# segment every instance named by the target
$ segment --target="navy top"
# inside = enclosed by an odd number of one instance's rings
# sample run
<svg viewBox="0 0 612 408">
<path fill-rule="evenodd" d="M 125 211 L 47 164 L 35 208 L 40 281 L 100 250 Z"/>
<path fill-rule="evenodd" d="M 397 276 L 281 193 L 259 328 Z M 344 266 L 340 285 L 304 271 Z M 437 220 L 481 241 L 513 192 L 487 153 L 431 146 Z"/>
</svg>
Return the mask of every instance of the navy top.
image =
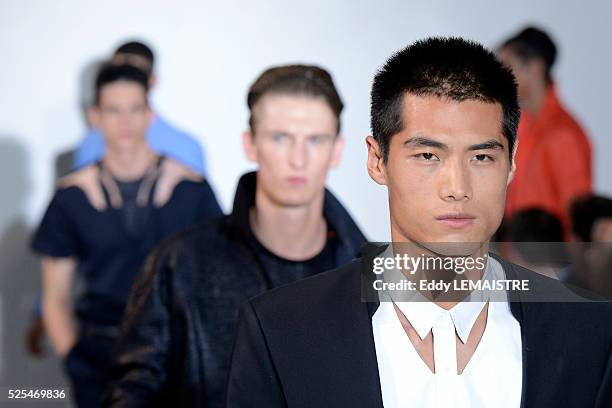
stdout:
<svg viewBox="0 0 612 408">
<path fill-rule="evenodd" d="M 206 181 L 197 182 L 184 180 L 177 184 L 170 199 L 161 208 L 150 205 L 142 211 L 147 218 L 143 228 L 138 228 L 138 234 L 128 230 L 123 210 L 110 207 L 103 211 L 98 211 L 90 203 L 85 194 L 79 187 L 73 186 L 57 190 L 32 241 L 32 249 L 44 255 L 55 257 L 74 257 L 78 259 L 77 276 L 84 281 L 84 291 L 76 305 L 76 314 L 81 321 L 94 324 L 115 325 L 121 321 L 130 288 L 148 253 L 162 239 L 195 223 L 202 222 L 221 216 L 222 212 L 212 190 Z"/>
</svg>

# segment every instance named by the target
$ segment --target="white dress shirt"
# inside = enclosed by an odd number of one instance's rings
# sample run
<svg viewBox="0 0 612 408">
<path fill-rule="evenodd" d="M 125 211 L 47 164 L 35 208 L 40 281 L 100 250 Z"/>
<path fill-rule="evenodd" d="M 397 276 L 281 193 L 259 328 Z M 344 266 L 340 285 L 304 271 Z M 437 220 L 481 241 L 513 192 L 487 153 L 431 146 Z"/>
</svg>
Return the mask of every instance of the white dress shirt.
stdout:
<svg viewBox="0 0 612 408">
<path fill-rule="evenodd" d="M 475 295 L 486 301 L 462 301 L 448 311 L 431 302 L 425 301 L 395 302 L 422 340 L 432 331 L 434 359 L 436 374 L 432 373 L 415 349 L 400 322 L 388 294 L 380 292 L 381 302 L 372 319 L 373 330 L 383 401 L 385 408 L 404 407 L 501 407 L 519 407 L 522 389 L 522 350 L 520 325 L 510 311 L 507 300 L 496 296 L 489 304 L 485 330 L 475 351 L 461 374 L 457 375 L 457 365 L 455 333 L 464 344 L 467 340 L 470 332 L 478 316 L 489 299 L 481 293 Z M 503 268 L 495 259 L 489 257 L 483 279 L 505 279 Z"/>
</svg>

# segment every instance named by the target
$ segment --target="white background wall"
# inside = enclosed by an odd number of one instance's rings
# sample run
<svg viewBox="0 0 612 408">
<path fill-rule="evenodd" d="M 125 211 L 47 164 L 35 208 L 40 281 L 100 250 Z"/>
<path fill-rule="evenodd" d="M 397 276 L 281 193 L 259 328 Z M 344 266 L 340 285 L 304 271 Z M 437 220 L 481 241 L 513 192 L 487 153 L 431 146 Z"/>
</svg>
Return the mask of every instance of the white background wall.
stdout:
<svg viewBox="0 0 612 408">
<path fill-rule="evenodd" d="M 56 155 L 76 145 L 85 127 L 79 109 L 79 76 L 86 63 L 109 54 L 118 43 L 130 38 L 142 38 L 153 45 L 157 54 L 159 83 L 153 95 L 155 107 L 178 125 L 197 136 L 206 147 L 212 182 L 225 209 L 229 210 L 237 177 L 250 167 L 241 151 L 240 134 L 247 124 L 246 89 L 267 65 L 295 62 L 317 63 L 331 70 L 346 104 L 342 128 L 347 141 L 343 164 L 329 177 L 329 186 L 337 193 L 372 240 L 388 239 L 386 191 L 369 180 L 365 168 L 364 136 L 369 132 L 369 89 L 374 72 L 392 52 L 419 38 L 432 35 L 455 35 L 469 37 L 492 47 L 530 22 L 549 30 L 561 48 L 555 73 L 561 96 L 592 136 L 595 155 L 596 188 L 612 195 L 612 165 L 609 156 L 612 151 L 609 99 L 612 89 L 609 72 L 612 67 L 610 48 L 612 3 L 604 1 L 515 0 L 509 1 L 348 1 L 319 0 L 303 1 L 272 0 L 260 1 L 195 1 L 113 0 L 97 1 L 65 0 L 58 1 L 0 0 L 0 146 L 3 159 L 0 163 L 0 236 L 11 242 L 9 227 L 17 223 L 26 231 L 36 225 L 51 195 Z M 9 282 L 13 274 L 38 272 L 6 270 L 3 282 Z"/>
<path fill-rule="evenodd" d="M 321 64 L 331 70 L 347 106 L 343 119 L 347 147 L 341 167 L 330 176 L 329 185 L 342 198 L 371 238 L 383 240 L 388 234 L 385 190 L 371 182 L 366 175 L 364 137 L 369 131 L 368 108 L 369 87 L 375 71 L 393 51 L 420 37 L 439 34 L 465 36 L 492 46 L 527 23 L 535 23 L 551 31 L 560 46 L 560 58 L 556 71 L 561 95 L 590 133 L 595 148 L 596 188 L 612 194 L 611 164 L 605 157 L 612 151 L 607 101 L 612 89 L 608 74 L 612 61 L 609 45 L 612 8 L 609 2 L 539 1 L 353 1 L 153 1 L 1 1 L 0 12 L 0 137 L 11 137 L 27 151 L 25 167 L 29 183 L 24 214 L 29 225 L 36 224 L 52 192 L 53 162 L 56 155 L 77 143 L 84 126 L 78 107 L 79 74 L 89 61 L 109 54 L 118 43 L 129 37 L 143 38 L 155 46 L 159 59 L 158 72 L 160 81 L 153 97 L 156 108 L 182 127 L 196 135 L 206 145 L 212 179 L 225 209 L 229 209 L 236 179 L 248 166 L 240 147 L 240 134 L 246 125 L 245 90 L 262 69 L 274 63 L 304 62 Z"/>
</svg>

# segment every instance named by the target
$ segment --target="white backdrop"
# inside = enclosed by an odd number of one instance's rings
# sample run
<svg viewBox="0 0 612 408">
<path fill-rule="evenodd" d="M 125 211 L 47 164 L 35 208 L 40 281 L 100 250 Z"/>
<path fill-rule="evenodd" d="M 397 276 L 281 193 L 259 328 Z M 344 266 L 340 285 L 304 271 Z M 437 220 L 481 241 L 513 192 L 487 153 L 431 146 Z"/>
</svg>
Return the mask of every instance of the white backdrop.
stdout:
<svg viewBox="0 0 612 408">
<path fill-rule="evenodd" d="M 0 1 L 0 55 L 3 61 L 0 79 L 0 137 L 13 138 L 27 153 L 26 171 L 29 183 L 23 215 L 30 226 L 37 222 L 52 192 L 53 164 L 56 155 L 77 143 L 84 127 L 78 107 L 79 75 L 89 61 L 109 54 L 118 43 L 129 38 L 141 38 L 152 44 L 157 52 L 159 84 L 152 97 L 156 108 L 180 126 L 196 135 L 207 148 L 211 178 L 224 208 L 228 211 L 237 178 L 249 166 L 240 148 L 240 134 L 246 125 L 245 90 L 260 71 L 271 64 L 301 62 L 321 64 L 332 72 L 346 104 L 343 132 L 348 141 L 342 165 L 329 178 L 329 186 L 339 195 L 371 238 L 385 240 L 388 232 L 385 190 L 370 181 L 365 170 L 364 136 L 369 132 L 368 107 L 369 87 L 375 70 L 395 50 L 420 37 L 432 35 L 462 35 L 492 46 L 527 23 L 535 23 L 551 31 L 562 50 L 555 73 L 563 99 L 589 132 L 595 148 L 596 188 L 612 194 L 611 166 L 606 157 L 612 150 L 606 100 L 612 90 L 607 71 L 612 65 L 607 41 L 610 37 L 609 19 L 612 9 L 609 2 L 537 1 L 434 1 L 258 1 L 93 1 L 67 0 L 59 1 Z"/>
<path fill-rule="evenodd" d="M 59 0 L 0 0 L 0 386 L 33 384 L 58 385 L 63 381 L 56 361 L 26 359 L 21 339 L 39 283 L 39 273 L 35 258 L 27 250 L 27 240 L 52 195 L 56 156 L 76 145 L 85 128 L 79 107 L 80 77 L 86 64 L 109 55 L 121 41 L 137 37 L 154 45 L 159 61 L 157 70 L 160 81 L 153 95 L 154 107 L 175 123 L 197 136 L 206 147 L 211 179 L 226 212 L 229 208 L 238 176 L 251 167 L 242 154 L 240 136 L 247 123 L 246 88 L 263 69 L 272 64 L 303 62 L 320 64 L 332 72 L 346 104 L 342 131 L 347 140 L 343 164 L 329 176 L 329 186 L 340 197 L 372 240 L 388 240 L 388 220 L 385 188 L 376 185 L 366 176 L 364 138 L 369 131 L 369 88 L 375 71 L 394 51 L 419 38 L 432 35 L 455 35 L 469 37 L 492 47 L 530 22 L 549 30 L 560 46 L 560 57 L 555 72 L 561 96 L 589 132 L 594 145 L 596 186 L 601 192 L 612 195 L 610 122 L 607 101 L 612 91 L 608 70 L 612 68 L 610 49 L 612 2 L 550 0 L 474 1 L 384 1 L 282 0 L 250 1 Z"/>
</svg>

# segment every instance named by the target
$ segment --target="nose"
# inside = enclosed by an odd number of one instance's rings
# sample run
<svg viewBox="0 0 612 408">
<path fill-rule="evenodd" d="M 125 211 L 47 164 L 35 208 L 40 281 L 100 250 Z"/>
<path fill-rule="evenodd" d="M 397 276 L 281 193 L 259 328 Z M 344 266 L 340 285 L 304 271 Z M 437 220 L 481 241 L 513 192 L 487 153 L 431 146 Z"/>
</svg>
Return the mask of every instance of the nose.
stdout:
<svg viewBox="0 0 612 408">
<path fill-rule="evenodd" d="M 305 167 L 307 162 L 308 155 L 306 143 L 302 140 L 296 140 L 291 145 L 289 153 L 289 159 L 290 165 L 294 168 L 300 169 Z"/>
<path fill-rule="evenodd" d="M 458 201 L 471 200 L 473 193 L 470 173 L 467 164 L 460 162 L 460 160 L 453 160 L 447 162 L 444 169 L 440 175 L 441 179 L 439 192 L 440 198 L 446 201 Z"/>
<path fill-rule="evenodd" d="M 133 117 L 133 113 L 127 110 L 121 110 L 118 115 L 119 123 L 119 124 L 123 126 L 127 126 L 131 124 Z"/>
</svg>

